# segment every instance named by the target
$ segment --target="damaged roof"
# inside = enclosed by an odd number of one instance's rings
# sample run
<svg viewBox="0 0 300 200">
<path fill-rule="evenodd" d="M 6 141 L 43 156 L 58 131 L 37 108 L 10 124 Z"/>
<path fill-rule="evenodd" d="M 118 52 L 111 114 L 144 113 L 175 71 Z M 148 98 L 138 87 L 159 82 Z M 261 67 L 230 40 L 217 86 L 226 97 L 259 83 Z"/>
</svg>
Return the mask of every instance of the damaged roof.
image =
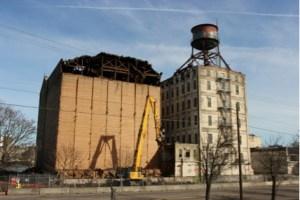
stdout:
<svg viewBox="0 0 300 200">
<path fill-rule="evenodd" d="M 102 52 L 94 56 L 88 56 L 86 55 L 65 60 L 60 60 L 59 64 L 63 72 L 70 73 L 79 74 L 87 76 L 96 77 L 103 77 L 112 79 L 117 80 L 145 84 L 154 85 L 158 86 L 160 82 L 161 74 L 156 71 L 152 68 L 151 64 L 146 61 L 131 57 L 120 56 L 112 54 Z"/>
</svg>

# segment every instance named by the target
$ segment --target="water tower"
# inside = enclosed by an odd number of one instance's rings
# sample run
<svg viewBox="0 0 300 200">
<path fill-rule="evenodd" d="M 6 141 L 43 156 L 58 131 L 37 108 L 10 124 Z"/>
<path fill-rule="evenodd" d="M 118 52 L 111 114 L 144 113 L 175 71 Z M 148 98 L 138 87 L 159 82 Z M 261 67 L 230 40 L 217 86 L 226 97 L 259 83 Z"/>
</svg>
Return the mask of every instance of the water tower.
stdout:
<svg viewBox="0 0 300 200">
<path fill-rule="evenodd" d="M 226 68 L 230 69 L 229 65 L 226 62 L 221 55 L 219 49 L 219 47 L 218 26 L 214 24 L 200 24 L 195 26 L 191 29 L 192 35 L 191 45 L 192 49 L 191 57 L 176 71 L 180 71 L 183 68 L 185 68 L 185 66 L 190 65 L 196 62 L 198 66 L 199 65 L 209 66 L 210 65 L 222 67 L 224 64 Z"/>
</svg>

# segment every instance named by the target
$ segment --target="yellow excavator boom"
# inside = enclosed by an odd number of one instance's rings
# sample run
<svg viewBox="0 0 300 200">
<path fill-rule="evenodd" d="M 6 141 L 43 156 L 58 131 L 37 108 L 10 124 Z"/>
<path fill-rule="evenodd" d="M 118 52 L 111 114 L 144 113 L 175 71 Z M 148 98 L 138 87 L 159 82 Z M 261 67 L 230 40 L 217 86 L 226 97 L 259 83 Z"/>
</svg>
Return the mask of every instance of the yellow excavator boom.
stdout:
<svg viewBox="0 0 300 200">
<path fill-rule="evenodd" d="M 152 97 L 148 95 L 147 97 L 145 106 L 143 116 L 138 135 L 137 142 L 134 154 L 134 158 L 133 163 L 131 170 L 129 174 L 129 178 L 132 180 L 139 180 L 143 179 L 143 176 L 141 171 L 142 165 L 141 167 L 142 158 L 142 154 L 144 143 L 148 130 L 147 131 L 149 118 L 150 111 L 152 111 L 154 116 L 155 127 L 156 135 L 156 141 L 157 141 L 159 145 L 162 141 L 162 139 L 160 131 L 160 124 L 158 111 L 156 107 L 156 100 Z"/>
</svg>

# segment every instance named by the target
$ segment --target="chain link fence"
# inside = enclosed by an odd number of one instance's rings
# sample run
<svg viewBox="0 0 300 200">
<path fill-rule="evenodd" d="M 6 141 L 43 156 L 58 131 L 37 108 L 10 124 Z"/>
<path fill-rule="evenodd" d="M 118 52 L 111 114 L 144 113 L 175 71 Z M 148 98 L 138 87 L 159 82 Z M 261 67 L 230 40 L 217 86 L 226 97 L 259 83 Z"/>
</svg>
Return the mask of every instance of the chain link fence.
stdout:
<svg viewBox="0 0 300 200">
<path fill-rule="evenodd" d="M 35 174 L 18 174 L 14 175 L 0 176 L 0 193 L 4 193 L 8 191 L 7 190 L 15 188 L 17 189 L 26 188 L 48 188 L 67 187 L 71 188 L 90 187 L 101 187 L 124 186 L 131 186 L 160 185 L 170 185 L 187 184 L 191 184 L 204 183 L 198 179 L 200 177 L 148 177 L 141 181 L 133 182 L 128 179 L 122 178 L 96 179 L 72 178 L 68 178 L 60 177 L 55 175 Z M 244 182 L 259 182 L 268 181 L 267 176 L 259 175 L 254 175 L 250 176 L 244 176 Z M 216 183 L 237 182 L 237 177 L 233 176 L 222 176 L 215 180 Z M 298 176 L 283 176 L 284 180 L 291 180 L 299 178 Z"/>
<path fill-rule="evenodd" d="M 4 192 L 11 188 L 18 188 L 16 189 L 25 188 L 44 188 L 55 187 L 59 186 L 60 182 L 58 178 L 56 176 L 50 175 L 32 175 L 16 174 L 18 175 L 14 175 L 0 176 L 0 192 Z"/>
<path fill-rule="evenodd" d="M 140 185 L 138 186 L 149 185 L 161 185 L 184 184 L 188 184 L 186 183 L 192 184 L 198 182 L 197 178 L 187 177 L 180 178 L 176 177 L 161 177 L 145 178 L 144 180 L 140 181 L 133 182 L 128 179 L 122 178 L 95 179 L 73 178 L 67 178 L 61 177 L 54 175 L 32 174 L 18 174 L 12 175 L 0 176 L 0 192 L 4 192 L 8 189 L 15 188 L 19 189 L 24 188 L 42 188 L 65 187 L 69 187 L 73 188 L 82 187 L 102 187 Z"/>
</svg>

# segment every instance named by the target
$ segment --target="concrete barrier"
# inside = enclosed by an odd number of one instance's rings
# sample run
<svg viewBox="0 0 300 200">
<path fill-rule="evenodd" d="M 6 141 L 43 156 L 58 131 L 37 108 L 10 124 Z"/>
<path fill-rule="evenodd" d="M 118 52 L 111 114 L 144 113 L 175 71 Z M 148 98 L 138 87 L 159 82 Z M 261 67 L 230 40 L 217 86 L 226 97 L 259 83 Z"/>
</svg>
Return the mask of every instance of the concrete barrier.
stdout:
<svg viewBox="0 0 300 200">
<path fill-rule="evenodd" d="M 8 195 L 37 195 L 66 194 L 86 194 L 107 193 L 111 193 L 111 187 L 83 187 L 77 188 L 63 187 L 61 188 L 51 188 L 29 189 L 9 189 Z M 205 184 L 183 184 L 181 185 L 165 185 L 143 186 L 132 186 L 114 187 L 116 190 L 116 192 L 146 192 L 163 191 L 186 190 L 196 190 L 205 188 Z M 247 182 L 243 183 L 243 187 L 260 186 L 267 186 L 273 184 L 270 182 Z M 238 187 L 238 183 L 215 183 L 211 186 L 214 188 L 218 188 L 219 189 L 229 187 Z M 280 185 L 300 184 L 298 180 L 288 180 L 280 183 Z"/>
<path fill-rule="evenodd" d="M 40 193 L 41 195 L 50 194 L 69 194 L 70 192 L 70 188 L 66 187 L 62 187 L 60 188 L 40 188 Z M 9 191 L 9 195 L 11 192 L 12 191 Z"/>
</svg>

